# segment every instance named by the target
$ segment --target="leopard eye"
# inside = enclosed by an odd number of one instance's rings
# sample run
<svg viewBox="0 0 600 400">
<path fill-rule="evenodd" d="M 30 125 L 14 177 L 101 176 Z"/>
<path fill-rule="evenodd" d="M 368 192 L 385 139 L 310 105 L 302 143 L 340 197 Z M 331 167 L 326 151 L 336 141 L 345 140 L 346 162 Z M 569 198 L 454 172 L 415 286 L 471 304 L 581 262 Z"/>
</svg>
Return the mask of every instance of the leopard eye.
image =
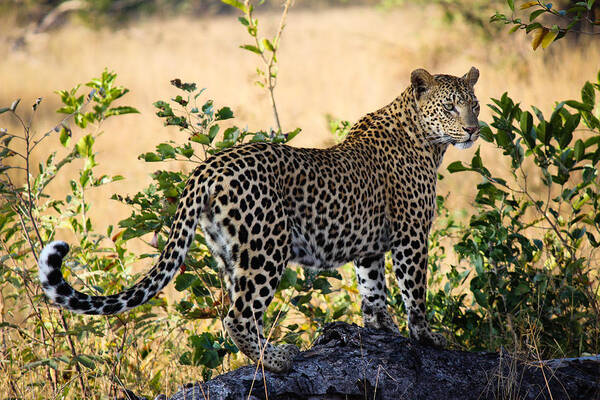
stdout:
<svg viewBox="0 0 600 400">
<path fill-rule="evenodd" d="M 446 111 L 450 111 L 449 112 L 454 110 L 455 108 L 454 104 L 450 103 L 444 103 L 443 106 Z"/>
</svg>

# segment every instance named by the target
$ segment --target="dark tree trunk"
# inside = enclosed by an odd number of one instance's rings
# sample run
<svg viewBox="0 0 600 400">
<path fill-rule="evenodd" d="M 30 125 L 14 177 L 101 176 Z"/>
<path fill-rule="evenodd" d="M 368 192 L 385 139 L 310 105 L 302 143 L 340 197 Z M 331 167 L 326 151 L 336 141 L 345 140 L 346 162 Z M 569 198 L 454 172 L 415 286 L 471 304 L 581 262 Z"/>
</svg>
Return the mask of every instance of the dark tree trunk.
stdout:
<svg viewBox="0 0 600 400">
<path fill-rule="evenodd" d="M 191 385 L 172 396 L 170 400 L 208 399 L 212 400 L 275 399 L 347 400 L 422 399 L 464 400 L 469 399 L 584 399 L 589 400 L 600 399 L 600 356 L 537 362 L 521 362 L 505 354 L 468 352 L 436 349 L 418 344 L 406 338 L 345 323 L 333 323 L 326 326 L 312 348 L 298 356 L 291 371 L 279 374 L 257 371 L 255 366 L 244 367 L 201 384 Z"/>
</svg>

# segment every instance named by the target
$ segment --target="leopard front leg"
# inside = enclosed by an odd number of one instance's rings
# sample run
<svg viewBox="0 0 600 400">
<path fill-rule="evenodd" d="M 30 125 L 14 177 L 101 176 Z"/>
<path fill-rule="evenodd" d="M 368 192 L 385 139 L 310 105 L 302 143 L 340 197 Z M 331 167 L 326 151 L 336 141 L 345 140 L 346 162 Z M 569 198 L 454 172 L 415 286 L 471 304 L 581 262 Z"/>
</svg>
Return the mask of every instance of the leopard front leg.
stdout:
<svg viewBox="0 0 600 400">
<path fill-rule="evenodd" d="M 359 291 L 361 295 L 361 308 L 363 316 L 364 325 L 371 328 L 380 329 L 392 332 L 399 333 L 398 328 L 388 311 L 386 301 L 385 264 L 385 254 L 378 256 L 361 258 L 354 261 L 358 284 Z"/>
<path fill-rule="evenodd" d="M 421 241 L 411 238 L 406 238 L 401 242 L 407 245 L 400 245 L 392 250 L 393 264 L 393 269 L 399 285 L 406 308 L 410 337 L 420 342 L 438 347 L 446 347 L 446 339 L 440 334 L 432 332 L 426 317 L 427 260 L 427 240 Z"/>
</svg>

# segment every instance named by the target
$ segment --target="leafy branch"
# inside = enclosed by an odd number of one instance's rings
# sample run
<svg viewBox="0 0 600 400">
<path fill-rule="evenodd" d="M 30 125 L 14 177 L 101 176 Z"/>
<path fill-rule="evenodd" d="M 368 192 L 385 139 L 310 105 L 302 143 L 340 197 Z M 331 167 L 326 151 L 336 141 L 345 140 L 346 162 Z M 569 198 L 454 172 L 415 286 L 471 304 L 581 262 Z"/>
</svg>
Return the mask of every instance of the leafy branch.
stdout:
<svg viewBox="0 0 600 400">
<path fill-rule="evenodd" d="M 513 25 L 509 32 L 513 33 L 519 30 L 524 30 L 528 34 L 533 31 L 533 36 L 531 44 L 535 51 L 540 45 L 545 49 L 553 42 L 564 37 L 568 32 L 574 32 L 591 35 L 599 35 L 600 31 L 585 31 L 574 28 L 583 21 L 593 26 L 600 25 L 600 21 L 596 21 L 595 15 L 593 11 L 596 0 L 580 1 L 566 9 L 556 9 L 552 3 L 545 3 L 539 0 L 529 1 L 523 3 L 519 8 L 521 10 L 529 10 L 529 16 L 525 19 L 515 17 L 515 4 L 514 0 L 506 0 L 511 12 L 510 16 L 498 12 L 490 18 L 490 22 L 494 22 L 503 23 L 507 25 Z M 552 16 L 560 20 L 565 21 L 566 25 L 562 26 L 555 24 L 550 25 L 537 21 L 538 17 L 543 16 Z"/>
<path fill-rule="evenodd" d="M 279 134 L 282 130 L 274 94 L 274 90 L 276 86 L 278 73 L 277 58 L 277 53 L 287 17 L 288 11 L 292 4 L 292 0 L 286 0 L 284 4 L 278 28 L 273 38 L 260 38 L 258 34 L 258 19 L 253 18 L 254 7 L 250 0 L 245 0 L 243 3 L 237 0 L 221 0 L 222 2 L 237 8 L 245 14 L 237 19 L 245 26 L 250 36 L 253 38 L 254 44 L 247 44 L 239 46 L 243 49 L 259 55 L 263 63 L 263 69 L 257 68 L 257 73 L 260 79 L 255 83 L 268 90 L 275 122 Z"/>
</svg>

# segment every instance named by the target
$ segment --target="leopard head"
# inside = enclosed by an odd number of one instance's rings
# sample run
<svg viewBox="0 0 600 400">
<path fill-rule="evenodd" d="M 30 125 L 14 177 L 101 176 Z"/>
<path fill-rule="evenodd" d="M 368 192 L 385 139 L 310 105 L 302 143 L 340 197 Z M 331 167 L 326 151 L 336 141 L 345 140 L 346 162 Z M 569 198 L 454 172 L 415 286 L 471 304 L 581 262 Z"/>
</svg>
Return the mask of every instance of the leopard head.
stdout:
<svg viewBox="0 0 600 400">
<path fill-rule="evenodd" d="M 464 76 L 460 77 L 445 75 L 432 75 L 424 69 L 417 69 L 411 73 L 411 84 L 413 96 L 417 106 L 419 122 L 423 129 L 428 140 L 434 143 L 445 144 L 452 144 L 458 148 L 463 149 L 470 148 L 479 136 L 479 128 L 478 117 L 480 109 L 478 101 L 474 93 L 474 86 L 479 77 L 479 71 L 474 66 Z"/>
</svg>

